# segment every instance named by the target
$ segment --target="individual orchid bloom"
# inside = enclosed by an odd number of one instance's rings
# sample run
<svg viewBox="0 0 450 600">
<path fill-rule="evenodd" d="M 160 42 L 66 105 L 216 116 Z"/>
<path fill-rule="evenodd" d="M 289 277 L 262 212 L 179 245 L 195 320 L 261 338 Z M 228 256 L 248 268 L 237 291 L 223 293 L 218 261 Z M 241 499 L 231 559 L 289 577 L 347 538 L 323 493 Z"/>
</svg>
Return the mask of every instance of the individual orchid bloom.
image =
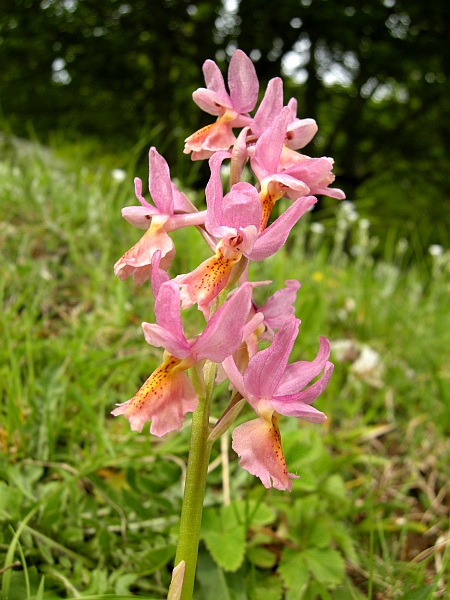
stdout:
<svg viewBox="0 0 450 600">
<path fill-rule="evenodd" d="M 292 489 L 292 480 L 297 477 L 288 472 L 281 446 L 281 439 L 278 425 L 279 415 L 291 416 L 314 423 L 320 423 L 326 420 L 326 416 L 310 405 L 326 387 L 333 371 L 334 365 L 329 361 L 330 345 L 326 338 L 321 337 L 319 352 L 313 361 L 299 361 L 288 365 L 288 360 L 297 335 L 300 321 L 291 315 L 283 324 L 276 334 L 270 347 L 256 354 L 250 361 L 244 375 L 239 372 L 232 357 L 228 357 L 222 364 L 232 384 L 249 403 L 257 414 L 257 418 L 238 426 L 233 433 L 233 448 L 240 457 L 241 466 L 260 479 L 265 487 L 274 487 L 281 490 Z M 307 388 L 303 388 L 324 370 L 323 376 Z"/>
<path fill-rule="evenodd" d="M 201 225 L 205 222 L 206 211 L 198 212 L 183 193 L 171 182 L 169 167 L 164 159 L 153 146 L 149 153 L 149 190 L 155 205 L 148 203 L 142 195 L 142 182 L 139 178 L 135 178 L 135 193 L 142 206 L 125 207 L 122 211 L 123 217 L 133 225 L 141 229 L 148 229 L 141 239 L 117 261 L 114 267 L 115 274 L 123 281 L 132 274 L 136 284 L 141 285 L 152 276 L 152 256 L 159 250 L 161 254 L 160 266 L 164 271 L 168 269 L 175 255 L 175 247 L 168 233 L 179 228 L 190 225 Z"/>
<path fill-rule="evenodd" d="M 291 229 L 302 215 L 317 201 L 313 196 L 299 199 L 268 228 L 258 235 L 261 223 L 261 203 L 259 194 L 255 187 L 245 182 L 241 182 L 232 186 L 231 190 L 224 198 L 220 176 L 220 167 L 224 159 L 229 157 L 229 153 L 219 151 L 210 160 L 211 176 L 206 189 L 207 213 L 205 228 L 211 236 L 217 240 L 213 256 L 206 260 L 190 273 L 177 276 L 174 281 L 180 284 L 183 309 L 196 303 L 208 320 L 210 302 L 227 286 L 233 268 L 244 256 L 250 260 L 260 261 L 277 252 L 284 244 Z"/>
<path fill-rule="evenodd" d="M 233 355 L 233 359 L 240 373 L 244 373 L 248 365 L 249 360 L 257 353 L 259 340 L 272 341 L 274 336 L 274 332 L 282 326 L 285 320 L 294 314 L 295 309 L 294 305 L 297 296 L 297 292 L 302 285 L 296 280 L 285 280 L 285 287 L 277 291 L 271 296 L 266 301 L 263 305 L 259 307 L 253 301 L 248 319 L 250 319 L 255 315 L 262 315 L 262 320 L 260 324 L 245 340 L 245 343 L 241 345 Z M 226 375 L 221 364 L 218 369 L 216 380 L 218 382 L 225 381 Z M 272 281 L 252 282 L 253 287 L 265 285 Z"/>
<path fill-rule="evenodd" d="M 330 158 L 311 158 L 300 155 L 300 161 L 286 169 L 281 160 L 288 124 L 292 117 L 291 110 L 289 106 L 283 108 L 271 127 L 264 132 L 256 143 L 254 154 L 251 160 L 252 169 L 259 180 L 261 188 L 260 195 L 263 213 L 260 231 L 264 230 L 276 201 L 285 196 L 293 200 L 308 194 L 321 193 L 337 197 L 344 197 L 342 190 L 329 190 L 326 185 L 335 178 L 331 173 L 333 162 Z"/>
<path fill-rule="evenodd" d="M 250 128 L 251 132 L 258 140 L 265 131 L 271 127 L 275 118 L 279 116 L 283 108 L 283 83 L 281 78 L 277 77 L 269 81 L 265 94 L 251 123 Z M 301 119 L 297 118 L 297 101 L 293 97 L 289 102 L 287 106 L 290 112 L 290 116 L 287 122 L 284 144 L 289 149 L 296 150 L 305 146 L 313 139 L 318 129 L 315 119 Z"/>
<path fill-rule="evenodd" d="M 226 90 L 222 74 L 216 63 L 210 60 L 205 61 L 203 66 L 206 88 L 199 88 L 193 94 L 193 99 L 200 108 L 209 114 L 218 116 L 217 121 L 197 131 L 186 139 L 184 153 L 192 153 L 192 160 L 208 158 L 215 152 L 221 150 L 227 150 L 235 141 L 232 127 L 243 127 L 249 124 L 251 119 L 248 113 L 254 109 L 258 98 L 259 83 L 254 66 L 250 58 L 240 50 L 236 50 L 231 59 L 228 71 L 228 78 L 229 94 Z"/>
<path fill-rule="evenodd" d="M 212 316 L 202 334 L 193 340 L 187 340 L 185 336 L 180 311 L 180 297 L 179 288 L 172 280 L 162 284 L 155 301 L 156 324 L 143 323 L 144 337 L 149 344 L 165 348 L 162 364 L 153 372 L 133 398 L 120 405 L 111 413 L 116 416 L 122 414 L 128 419 L 132 430 L 141 432 L 146 421 L 151 421 L 150 433 L 160 437 L 171 431 L 180 429 L 187 413 L 195 411 L 199 400 L 185 371 L 200 361 L 206 359 L 220 363 L 237 349 L 242 342 L 244 335 L 248 335 L 260 324 L 261 316 L 256 315 L 251 323 L 247 323 L 251 302 L 252 284 L 245 284 Z"/>
</svg>

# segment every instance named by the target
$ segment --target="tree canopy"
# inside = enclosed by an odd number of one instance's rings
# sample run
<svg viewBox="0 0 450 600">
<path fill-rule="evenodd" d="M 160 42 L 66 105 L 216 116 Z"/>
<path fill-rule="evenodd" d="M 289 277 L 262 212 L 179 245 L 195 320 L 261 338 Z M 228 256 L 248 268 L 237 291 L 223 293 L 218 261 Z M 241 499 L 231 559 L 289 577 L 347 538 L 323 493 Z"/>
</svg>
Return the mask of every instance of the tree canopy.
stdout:
<svg viewBox="0 0 450 600">
<path fill-rule="evenodd" d="M 319 134 L 307 153 L 335 157 L 339 184 L 351 199 L 365 200 L 375 221 L 382 229 L 388 217 L 402 235 L 418 226 L 425 242 L 448 243 L 445 231 L 450 220 L 447 141 L 450 135 L 450 48 L 448 40 L 450 5 L 446 0 L 277 0 L 227 0 L 224 4 L 219 0 L 3 0 L 0 16 L 1 111 L 15 134 L 25 135 L 29 122 L 42 137 L 54 130 L 68 134 L 95 136 L 105 144 L 133 144 L 150 130 L 177 174 L 183 175 L 179 158 L 184 138 L 211 119 L 192 106 L 191 91 L 204 84 L 200 68 L 204 60 L 213 57 L 224 71 L 234 49 L 240 47 L 252 57 L 263 89 L 269 79 L 282 73 L 287 91 L 299 101 L 299 117 L 313 117 L 319 122 Z"/>
</svg>

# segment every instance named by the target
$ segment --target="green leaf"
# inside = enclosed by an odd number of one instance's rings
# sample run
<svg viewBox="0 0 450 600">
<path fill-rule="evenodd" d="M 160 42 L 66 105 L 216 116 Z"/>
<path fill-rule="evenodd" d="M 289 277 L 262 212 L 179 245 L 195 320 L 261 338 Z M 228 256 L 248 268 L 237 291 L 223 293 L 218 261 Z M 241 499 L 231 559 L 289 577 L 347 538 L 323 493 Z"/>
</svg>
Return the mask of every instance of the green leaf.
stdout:
<svg viewBox="0 0 450 600">
<path fill-rule="evenodd" d="M 214 597 L 214 600 L 231 600 L 231 599 L 224 574 L 222 570 L 211 558 L 206 552 L 200 552 L 198 562 L 197 574 L 196 576 L 201 588 L 202 596 L 203 600 L 210 600 Z"/>
<path fill-rule="evenodd" d="M 341 555 L 335 550 L 331 548 L 327 549 L 309 548 L 301 553 L 314 577 L 319 583 L 327 585 L 336 585 L 342 582 L 345 572 L 344 561 Z"/>
<path fill-rule="evenodd" d="M 207 547 L 217 564 L 228 571 L 234 571 L 238 569 L 243 562 L 246 542 L 245 537 L 246 532 L 243 525 L 238 525 L 231 529 L 219 531 L 208 531 L 203 534 L 203 538 Z"/>
<path fill-rule="evenodd" d="M 253 546 L 248 549 L 246 555 L 248 560 L 252 563 L 258 567 L 263 568 L 270 568 L 274 566 L 276 562 L 276 555 L 272 552 L 260 546 Z"/>
<path fill-rule="evenodd" d="M 270 576 L 262 579 L 258 579 L 252 596 L 252 600 L 281 600 L 283 593 L 283 588 L 282 583 L 279 577 L 275 576 Z"/>
<path fill-rule="evenodd" d="M 302 553 L 290 548 L 284 548 L 281 559 L 279 564 L 278 571 L 285 586 L 289 591 L 285 600 L 295 600 L 302 597 L 302 594 L 308 583 L 309 579 L 309 575 L 307 565 L 303 557 Z"/>
<path fill-rule="evenodd" d="M 213 508 L 204 511 L 204 515 L 202 525 L 201 536 L 212 556 L 218 565 L 228 571 L 234 571 L 238 569 L 243 562 L 246 543 L 246 530 L 243 524 L 239 524 L 236 512 L 233 506 L 221 507 L 220 514 Z"/>
<path fill-rule="evenodd" d="M 427 600 L 432 597 L 432 594 L 434 590 L 434 585 L 430 584 L 416 588 L 408 592 L 403 596 L 402 600 Z"/>
<path fill-rule="evenodd" d="M 248 519 L 248 525 L 255 525 L 264 526 L 274 522 L 276 515 L 274 510 L 265 503 L 254 500 L 239 500 L 231 503 L 230 507 L 235 510 L 241 523 L 245 523 Z"/>
<path fill-rule="evenodd" d="M 148 575 L 161 568 L 167 564 L 175 555 L 176 549 L 176 545 L 169 544 L 169 545 L 151 549 L 146 552 L 139 557 L 138 558 L 138 562 L 141 568 L 139 575 L 140 576 Z"/>
</svg>

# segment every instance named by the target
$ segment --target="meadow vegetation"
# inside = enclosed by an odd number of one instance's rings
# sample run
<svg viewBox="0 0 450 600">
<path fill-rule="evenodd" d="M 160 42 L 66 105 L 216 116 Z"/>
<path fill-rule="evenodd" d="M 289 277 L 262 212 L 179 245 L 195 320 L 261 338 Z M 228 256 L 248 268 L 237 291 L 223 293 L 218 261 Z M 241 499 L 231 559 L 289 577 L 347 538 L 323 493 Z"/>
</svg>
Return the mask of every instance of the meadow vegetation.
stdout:
<svg viewBox="0 0 450 600">
<path fill-rule="evenodd" d="M 323 427 L 285 418 L 280 425 L 288 469 L 300 476 L 290 493 L 266 489 L 239 467 L 226 436 L 214 447 L 206 501 L 196 595 L 197 600 L 311 600 L 388 599 L 423 600 L 445 597 L 450 575 L 450 342 L 450 251 L 412 247 L 420 242 L 399 238 L 387 222 L 386 243 L 379 244 L 370 234 L 370 223 L 348 204 L 304 216 L 293 231 L 288 245 L 262 265 L 252 264 L 252 279 L 271 279 L 274 285 L 256 289 L 261 302 L 291 277 L 302 282 L 295 313 L 303 321 L 292 360 L 311 359 L 316 354 L 319 334 L 332 340 L 335 374 L 316 406 L 330 417 Z M 62 157 L 31 145 L 5 139 L 0 142 L 0 290 L 2 305 L 0 316 L 0 574 L 3 600 L 75 598 L 166 598 L 174 556 L 189 438 L 189 422 L 180 430 L 161 439 L 131 432 L 127 420 L 110 416 L 115 404 L 129 399 L 159 362 L 159 352 L 144 343 L 140 322 L 154 320 L 149 288 L 121 282 L 113 275 L 112 265 L 140 236 L 120 217 L 121 206 L 135 204 L 132 166 L 111 176 L 112 160 L 87 166 L 70 151 Z M 177 232 L 176 272 L 188 272 L 203 258 L 204 246 L 197 230 Z M 185 312 L 187 333 L 198 317 L 195 307 Z M 219 385 L 215 406 L 227 404 L 227 388 Z M 197 193 L 190 196 L 200 207 L 202 200 Z"/>
</svg>

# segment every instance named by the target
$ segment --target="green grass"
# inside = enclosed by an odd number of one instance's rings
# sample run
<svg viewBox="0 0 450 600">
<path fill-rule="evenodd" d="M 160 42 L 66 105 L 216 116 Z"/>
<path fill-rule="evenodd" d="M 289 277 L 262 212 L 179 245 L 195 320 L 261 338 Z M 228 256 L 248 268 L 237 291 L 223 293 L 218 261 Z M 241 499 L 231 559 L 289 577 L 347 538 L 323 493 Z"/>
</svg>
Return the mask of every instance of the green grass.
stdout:
<svg viewBox="0 0 450 600">
<path fill-rule="evenodd" d="M 4 143 L 0 150 L 0 293 L 2 301 L 0 316 L 0 563 L 3 600 L 125 597 L 166 598 L 174 554 L 190 425 L 161 439 L 131 432 L 125 419 L 109 416 L 115 404 L 127 400 L 160 361 L 160 352 L 144 343 L 140 323 L 154 320 L 148 285 L 141 288 L 113 277 L 112 265 L 141 235 L 120 217 L 121 206 L 135 204 L 131 168 L 124 183 L 114 182 L 107 167 L 81 166 L 81 160 L 63 160 L 28 146 Z M 345 349 L 332 355 L 337 368 L 327 391 L 315 404 L 330 416 L 324 427 L 283 419 L 280 428 L 289 469 L 300 475 L 291 494 L 266 490 L 238 466 L 236 455 L 217 442 L 213 457 L 216 468 L 210 473 L 196 599 L 203 600 L 386 599 L 423 600 L 444 597 L 449 577 L 450 441 L 449 255 L 407 266 L 404 247 L 391 245 L 372 258 L 374 244 L 359 220 L 338 230 L 334 216 L 324 215 L 325 233 L 311 232 L 309 214 L 296 226 L 286 247 L 270 260 L 251 266 L 250 279 L 273 279 L 273 285 L 255 290 L 260 302 L 290 277 L 302 281 L 296 312 L 303 322 L 292 360 L 314 356 L 319 334 L 335 342 L 350 340 Z M 172 272 L 186 272 L 208 255 L 198 232 L 182 231 L 175 234 L 178 252 Z M 194 333 L 201 320 L 197 310 L 190 309 L 186 328 Z M 363 368 L 357 359 L 363 351 L 379 363 Z M 228 478 L 231 505 L 223 504 L 223 476 Z M 227 400 L 223 383 L 216 392 L 217 407 Z M 220 465 L 229 454 L 229 477 Z M 240 419 L 250 418 L 250 409 Z"/>
</svg>

